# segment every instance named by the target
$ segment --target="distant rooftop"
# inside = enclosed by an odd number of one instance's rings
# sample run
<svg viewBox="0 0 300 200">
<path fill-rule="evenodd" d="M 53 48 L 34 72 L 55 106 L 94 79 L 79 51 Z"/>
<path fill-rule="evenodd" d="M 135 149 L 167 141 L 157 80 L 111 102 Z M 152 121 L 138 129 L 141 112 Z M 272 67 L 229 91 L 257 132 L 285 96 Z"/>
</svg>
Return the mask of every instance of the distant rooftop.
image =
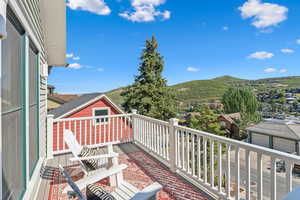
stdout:
<svg viewBox="0 0 300 200">
<path fill-rule="evenodd" d="M 49 114 L 54 115 L 54 118 L 57 118 L 80 106 L 83 104 L 84 104 L 101 95 L 103 94 L 101 93 L 91 93 L 87 94 L 84 94 L 75 99 L 64 104 L 56 109 L 50 111 Z"/>
<path fill-rule="evenodd" d="M 288 120 L 269 119 L 271 120 L 266 120 L 260 123 L 249 128 L 247 128 L 248 131 L 260 133 L 268 135 L 280 137 L 295 140 L 300 140 L 300 121 Z"/>
</svg>

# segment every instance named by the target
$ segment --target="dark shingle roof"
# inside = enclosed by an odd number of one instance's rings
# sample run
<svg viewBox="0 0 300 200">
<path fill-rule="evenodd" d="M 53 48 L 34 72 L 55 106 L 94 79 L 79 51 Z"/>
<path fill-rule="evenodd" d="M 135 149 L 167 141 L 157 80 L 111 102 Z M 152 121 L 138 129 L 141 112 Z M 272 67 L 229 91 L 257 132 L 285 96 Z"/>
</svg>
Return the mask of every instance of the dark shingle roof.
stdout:
<svg viewBox="0 0 300 200">
<path fill-rule="evenodd" d="M 88 94 L 84 94 L 73 100 L 66 103 L 62 105 L 56 109 L 50 111 L 49 114 L 54 115 L 54 118 L 57 118 L 80 106 L 101 95 L 103 93 L 92 93 Z"/>
<path fill-rule="evenodd" d="M 261 133 L 267 135 L 275 136 L 289 139 L 296 140 L 300 140 L 300 125 L 299 123 L 294 121 L 276 120 L 268 120 L 246 129 L 252 132 Z"/>
</svg>

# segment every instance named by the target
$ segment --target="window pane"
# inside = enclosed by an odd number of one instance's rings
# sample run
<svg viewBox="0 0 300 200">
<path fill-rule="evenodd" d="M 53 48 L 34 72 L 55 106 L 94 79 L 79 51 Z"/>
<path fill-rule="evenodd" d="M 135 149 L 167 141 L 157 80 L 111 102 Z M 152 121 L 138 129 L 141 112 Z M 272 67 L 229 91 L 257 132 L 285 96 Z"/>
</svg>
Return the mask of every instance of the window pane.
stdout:
<svg viewBox="0 0 300 200">
<path fill-rule="evenodd" d="M 36 102 L 37 100 L 37 54 L 31 49 L 33 48 L 29 48 L 29 101 L 30 105 L 38 103 Z"/>
<path fill-rule="evenodd" d="M 37 97 L 38 83 L 37 76 L 38 70 L 37 55 L 33 49 L 32 50 L 32 45 L 30 45 L 29 52 L 29 106 L 30 104 L 29 113 L 29 164 L 30 176 L 33 171 L 37 163 L 39 154 L 38 153 L 39 150 L 38 145 L 39 145 L 38 140 L 38 121 L 37 123 L 38 117 L 38 108 Z"/>
<path fill-rule="evenodd" d="M 22 114 L 23 112 L 21 102 L 21 72 L 20 68 L 21 64 L 21 48 L 22 41 L 21 36 L 10 22 L 7 20 L 7 39 L 3 40 L 2 47 L 2 99 L 2 145 L 3 149 L 2 154 L 2 161 L 3 167 L 2 171 L 3 177 L 3 196 L 6 200 L 12 193 L 15 198 L 20 197 L 25 189 L 25 175 L 24 168 L 25 170 L 24 137 L 22 130 Z"/>
<path fill-rule="evenodd" d="M 106 109 L 104 110 L 95 110 L 95 116 L 104 116 L 108 115 L 108 110 Z"/>
<path fill-rule="evenodd" d="M 30 121 L 29 126 L 29 167 L 30 173 L 34 170 L 36 163 L 38 160 L 38 141 L 37 120 L 37 106 L 31 106 L 29 110 L 29 117 Z"/>
<path fill-rule="evenodd" d="M 21 106 L 20 97 L 21 90 L 20 89 L 20 71 L 21 59 L 20 61 L 21 53 L 20 54 L 21 49 L 20 46 L 21 42 L 21 38 L 19 34 L 15 29 L 12 24 L 8 22 L 7 25 L 7 29 L 8 35 L 7 39 L 3 40 L 2 55 L 2 96 L 2 108 L 4 112 L 18 108 Z"/>
</svg>

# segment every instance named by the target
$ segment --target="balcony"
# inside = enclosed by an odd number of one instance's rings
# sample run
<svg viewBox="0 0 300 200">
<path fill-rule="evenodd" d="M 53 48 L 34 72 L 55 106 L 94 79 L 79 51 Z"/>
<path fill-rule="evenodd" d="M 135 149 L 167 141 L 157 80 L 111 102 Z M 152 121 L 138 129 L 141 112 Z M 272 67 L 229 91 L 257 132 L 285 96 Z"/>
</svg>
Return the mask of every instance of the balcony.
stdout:
<svg viewBox="0 0 300 200">
<path fill-rule="evenodd" d="M 282 198 L 300 183 L 300 179 L 293 173 L 295 164 L 300 165 L 300 157 L 290 154 L 226 138 L 181 126 L 179 126 L 176 119 L 172 119 L 168 122 L 163 121 L 140 115 L 135 114 L 116 115 L 97 118 L 93 117 L 85 118 L 73 118 L 53 120 L 52 116 L 48 116 L 47 145 L 47 154 L 49 158 L 41 174 L 42 184 L 39 190 L 38 199 L 61 199 L 68 198 L 60 192 L 66 185 L 57 168 L 59 163 L 70 171 L 72 177 L 76 180 L 83 177 L 83 173 L 80 169 L 78 164 L 70 161 L 71 154 L 63 140 L 63 131 L 67 129 L 71 130 L 80 144 L 95 148 L 99 151 L 105 151 L 100 147 L 105 144 L 113 142 L 115 151 L 119 153 L 119 162 L 127 164 L 128 168 L 124 172 L 124 179 L 141 190 L 153 182 L 158 182 L 163 186 L 163 190 L 159 193 L 159 199 L 270 199 L 274 200 Z M 114 188 L 108 186 L 107 180 L 100 180 L 99 184 L 111 192 Z M 285 165 L 281 171 L 277 164 L 284 161 Z"/>
</svg>

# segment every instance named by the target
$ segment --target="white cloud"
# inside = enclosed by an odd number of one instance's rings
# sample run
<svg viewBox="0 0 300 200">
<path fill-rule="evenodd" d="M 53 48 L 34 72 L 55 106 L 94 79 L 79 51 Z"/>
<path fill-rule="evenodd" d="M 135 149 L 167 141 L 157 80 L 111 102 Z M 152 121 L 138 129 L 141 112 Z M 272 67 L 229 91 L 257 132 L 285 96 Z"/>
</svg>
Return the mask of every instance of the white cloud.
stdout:
<svg viewBox="0 0 300 200">
<path fill-rule="evenodd" d="M 225 31 L 229 30 L 229 27 L 228 26 L 224 26 L 223 29 Z"/>
<path fill-rule="evenodd" d="M 68 53 L 70 54 L 66 54 L 66 58 L 71 58 L 75 55 L 72 53 Z"/>
<path fill-rule="evenodd" d="M 296 52 L 294 50 L 290 49 L 281 49 L 282 54 L 283 53 L 290 54 Z"/>
<path fill-rule="evenodd" d="M 268 73 L 272 73 L 278 71 L 274 68 L 270 68 L 272 67 L 264 69 L 264 72 Z"/>
<path fill-rule="evenodd" d="M 281 73 L 285 73 L 289 71 L 286 69 L 280 69 L 279 72 Z"/>
<path fill-rule="evenodd" d="M 254 17 L 252 24 L 254 26 L 257 28 L 266 28 L 271 26 L 275 26 L 284 21 L 287 19 L 288 8 L 277 4 L 271 3 L 262 3 L 261 0 L 249 0 L 243 4 L 244 5 L 238 8 L 241 12 L 241 16 L 245 19 Z"/>
<path fill-rule="evenodd" d="M 259 51 L 261 52 L 256 52 L 249 55 L 249 58 L 260 59 L 260 60 L 269 59 L 273 57 L 275 55 L 272 53 L 267 52 L 263 51 Z"/>
<path fill-rule="evenodd" d="M 76 69 L 80 69 L 84 67 L 78 63 L 72 63 L 68 65 L 68 68 Z"/>
<path fill-rule="evenodd" d="M 73 56 L 73 60 L 80 60 L 80 57 L 78 56 L 74 57 Z"/>
<path fill-rule="evenodd" d="M 70 9 L 75 10 L 82 10 L 90 12 L 95 14 L 102 15 L 109 15 L 111 12 L 110 8 L 108 7 L 104 1 L 105 0 L 68 0 L 67 5 Z"/>
<path fill-rule="evenodd" d="M 166 20 L 170 18 L 171 16 L 171 12 L 167 10 L 164 11 L 160 11 L 155 8 L 165 3 L 165 0 L 132 0 L 131 3 L 132 6 L 134 11 L 132 12 L 126 11 L 122 13 L 119 13 L 119 17 L 120 16 L 133 22 L 148 22 L 155 21 L 158 16 L 162 20 Z"/>
<path fill-rule="evenodd" d="M 300 39 L 298 39 L 297 38 L 296 43 L 300 45 Z"/>
<path fill-rule="evenodd" d="M 193 67 L 189 66 L 191 67 L 187 67 L 186 70 L 190 72 L 198 72 L 199 70 L 199 68 Z"/>
</svg>

